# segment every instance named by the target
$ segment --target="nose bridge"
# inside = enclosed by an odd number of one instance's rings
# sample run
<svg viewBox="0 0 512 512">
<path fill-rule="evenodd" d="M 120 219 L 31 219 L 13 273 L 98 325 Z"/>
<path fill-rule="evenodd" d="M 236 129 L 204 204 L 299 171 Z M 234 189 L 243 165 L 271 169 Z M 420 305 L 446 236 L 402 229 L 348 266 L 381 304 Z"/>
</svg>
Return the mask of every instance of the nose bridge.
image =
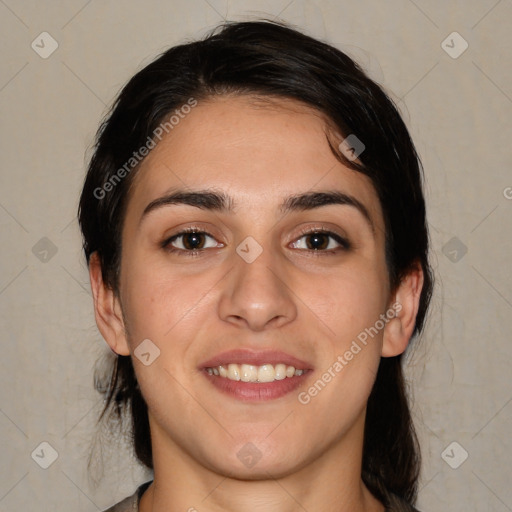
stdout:
<svg viewBox="0 0 512 512">
<path fill-rule="evenodd" d="M 271 325 L 275 327 L 283 325 L 296 317 L 296 306 L 291 293 L 285 282 L 285 273 L 278 253 L 271 253 L 272 249 L 260 247 L 255 240 L 249 237 L 237 247 L 237 251 L 233 255 L 233 271 L 228 274 L 226 283 L 219 304 L 219 315 L 223 320 L 255 330 L 262 330 Z"/>
</svg>

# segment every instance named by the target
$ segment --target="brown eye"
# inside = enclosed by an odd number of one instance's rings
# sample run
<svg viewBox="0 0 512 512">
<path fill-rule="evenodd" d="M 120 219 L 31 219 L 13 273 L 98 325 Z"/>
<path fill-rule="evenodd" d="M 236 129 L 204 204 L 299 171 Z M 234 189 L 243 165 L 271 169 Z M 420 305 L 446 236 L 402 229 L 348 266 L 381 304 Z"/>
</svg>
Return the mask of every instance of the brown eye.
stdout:
<svg viewBox="0 0 512 512">
<path fill-rule="evenodd" d="M 332 252 L 338 249 L 347 250 L 350 248 L 350 243 L 345 239 L 335 233 L 327 231 L 314 231 L 310 232 L 303 233 L 303 235 L 292 244 L 292 248 L 322 252 Z"/>
<path fill-rule="evenodd" d="M 205 238 L 204 233 L 187 233 L 186 235 L 182 235 L 182 242 L 184 247 L 188 250 L 194 250 L 203 248 L 205 242 Z"/>
<path fill-rule="evenodd" d="M 176 234 L 161 245 L 169 251 L 176 251 L 189 252 L 200 251 L 205 249 L 218 247 L 218 244 L 214 238 L 206 232 L 198 231 L 187 231 Z"/>
<path fill-rule="evenodd" d="M 323 250 L 327 248 L 329 244 L 329 236 L 324 233 L 314 233 L 306 236 L 306 244 L 308 249 L 313 250 Z"/>
</svg>

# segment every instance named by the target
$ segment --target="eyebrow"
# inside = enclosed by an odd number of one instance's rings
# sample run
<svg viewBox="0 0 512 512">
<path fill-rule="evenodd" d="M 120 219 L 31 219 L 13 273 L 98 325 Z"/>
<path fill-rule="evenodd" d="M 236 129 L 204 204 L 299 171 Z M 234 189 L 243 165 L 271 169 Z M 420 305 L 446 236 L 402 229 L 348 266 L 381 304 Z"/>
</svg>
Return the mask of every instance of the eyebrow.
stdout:
<svg viewBox="0 0 512 512">
<path fill-rule="evenodd" d="M 176 190 L 150 202 L 145 208 L 140 218 L 139 225 L 152 212 L 163 207 L 174 205 L 187 205 L 196 207 L 200 209 L 221 212 L 232 213 L 235 208 L 235 201 L 223 192 L 208 190 Z M 289 196 L 279 206 L 280 211 L 285 214 L 295 211 L 305 211 L 312 210 L 329 205 L 347 205 L 353 207 L 364 217 L 375 237 L 375 225 L 366 206 L 353 196 L 339 191 L 315 191 Z"/>
</svg>

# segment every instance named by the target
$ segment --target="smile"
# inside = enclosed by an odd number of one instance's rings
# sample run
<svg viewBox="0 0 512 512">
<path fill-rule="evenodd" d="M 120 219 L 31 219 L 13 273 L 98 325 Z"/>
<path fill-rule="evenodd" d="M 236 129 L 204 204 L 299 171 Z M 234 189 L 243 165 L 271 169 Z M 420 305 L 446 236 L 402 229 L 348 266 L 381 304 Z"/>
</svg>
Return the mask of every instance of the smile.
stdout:
<svg viewBox="0 0 512 512">
<path fill-rule="evenodd" d="M 259 403 L 284 397 L 295 391 L 298 387 L 303 386 L 314 372 L 312 363 L 282 351 L 271 349 L 263 349 L 255 350 L 248 347 L 240 347 L 236 349 L 226 351 L 200 363 L 198 368 L 206 378 L 210 385 L 222 394 L 243 402 Z"/>
<path fill-rule="evenodd" d="M 234 381 L 238 381 L 256 383 L 265 383 L 272 382 L 303 375 L 305 370 L 301 369 L 297 369 L 293 366 L 280 363 L 275 365 L 267 363 L 260 366 L 245 364 L 241 364 L 232 363 L 228 364 L 205 368 L 209 375 L 214 375 Z"/>
</svg>

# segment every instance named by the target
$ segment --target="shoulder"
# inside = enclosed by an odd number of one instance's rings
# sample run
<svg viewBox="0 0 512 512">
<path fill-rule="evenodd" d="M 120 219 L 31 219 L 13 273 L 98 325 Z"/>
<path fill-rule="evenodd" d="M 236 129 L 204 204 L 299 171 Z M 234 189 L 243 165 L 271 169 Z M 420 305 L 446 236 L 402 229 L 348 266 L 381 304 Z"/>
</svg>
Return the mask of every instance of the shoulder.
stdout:
<svg viewBox="0 0 512 512">
<path fill-rule="evenodd" d="M 138 512 L 140 498 L 144 492 L 151 483 L 151 481 L 145 483 L 138 487 L 136 491 L 130 496 L 118 503 L 105 510 L 104 512 Z"/>
</svg>

